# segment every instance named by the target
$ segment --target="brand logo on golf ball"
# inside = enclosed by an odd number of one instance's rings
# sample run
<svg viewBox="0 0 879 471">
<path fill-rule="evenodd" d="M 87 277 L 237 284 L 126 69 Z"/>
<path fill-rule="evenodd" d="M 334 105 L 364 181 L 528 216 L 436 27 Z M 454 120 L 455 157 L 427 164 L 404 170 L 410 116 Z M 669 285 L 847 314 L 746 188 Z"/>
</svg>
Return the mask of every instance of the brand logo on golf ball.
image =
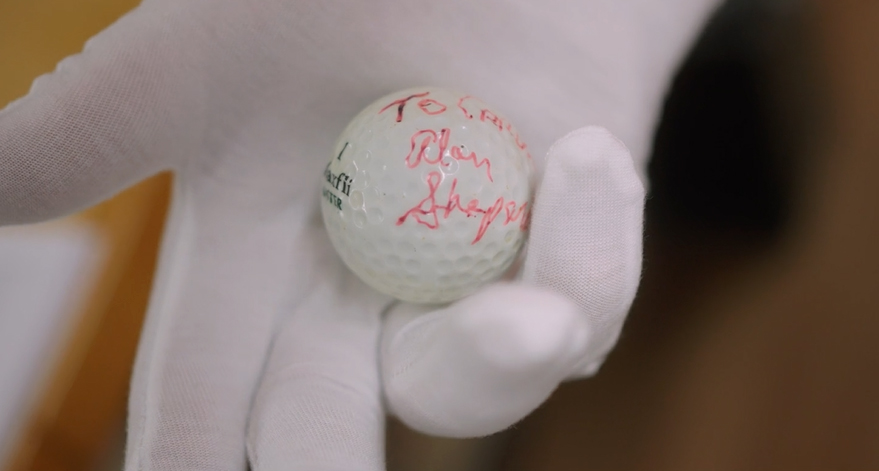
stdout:
<svg viewBox="0 0 879 471">
<path fill-rule="evenodd" d="M 343 172 L 338 174 L 333 173 L 330 168 L 330 164 L 327 164 L 324 173 L 325 179 L 331 187 L 339 191 L 345 195 L 350 196 L 351 185 L 353 182 L 353 178 Z M 331 191 L 325 187 L 322 192 L 324 198 L 332 205 L 341 211 L 342 200 Z"/>
</svg>

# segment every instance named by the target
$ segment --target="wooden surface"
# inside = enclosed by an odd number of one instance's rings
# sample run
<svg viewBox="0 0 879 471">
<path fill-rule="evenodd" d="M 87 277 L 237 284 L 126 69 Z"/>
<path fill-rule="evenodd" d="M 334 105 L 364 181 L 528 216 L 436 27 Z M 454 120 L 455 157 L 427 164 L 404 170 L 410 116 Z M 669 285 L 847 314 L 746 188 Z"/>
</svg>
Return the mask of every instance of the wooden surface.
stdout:
<svg viewBox="0 0 879 471">
<path fill-rule="evenodd" d="M 128 386 L 138 337 L 147 301 L 170 190 L 171 176 L 166 174 L 148 180 L 104 203 L 70 218 L 94 226 L 108 245 L 109 257 L 84 306 L 77 306 L 75 328 L 69 333 L 36 396 L 36 406 L 29 414 L 10 462 L 0 467 L 9 470 L 91 470 L 101 459 L 124 420 Z M 40 74 L 51 71 L 59 60 L 80 50 L 86 40 L 137 4 L 134 0 L 6 0 L 0 4 L 0 103 L 6 103 L 26 93 L 32 80 Z"/>
</svg>

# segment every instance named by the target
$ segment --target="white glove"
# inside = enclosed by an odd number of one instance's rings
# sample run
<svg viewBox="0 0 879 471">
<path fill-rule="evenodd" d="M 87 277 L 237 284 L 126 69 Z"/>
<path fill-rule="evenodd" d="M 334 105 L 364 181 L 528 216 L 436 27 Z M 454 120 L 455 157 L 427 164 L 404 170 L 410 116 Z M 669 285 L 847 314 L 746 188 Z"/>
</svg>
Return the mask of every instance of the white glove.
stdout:
<svg viewBox="0 0 879 471">
<path fill-rule="evenodd" d="M 29 95 L 0 113 L 0 225 L 36 221 L 63 215 L 95 203 L 164 168 L 176 171 L 174 198 L 151 303 L 137 359 L 130 400 L 127 469 L 185 469 L 244 470 L 248 459 L 254 469 L 382 470 L 385 407 L 420 431 L 455 436 L 485 435 L 510 426 L 538 406 L 563 379 L 594 373 L 617 339 L 639 280 L 644 189 L 640 177 L 664 91 L 675 67 L 716 0 L 450 1 L 299 2 L 275 0 L 147 0 L 89 43 L 83 53 L 62 62 L 53 74 L 38 79 Z M 316 213 L 320 174 L 336 135 L 361 107 L 387 92 L 420 84 L 438 85 L 473 93 L 504 112 L 518 127 L 535 157 L 548 154 L 534 209 L 530 243 L 519 283 L 495 285 L 438 312 L 396 303 L 370 290 L 344 268 L 327 242 Z M 585 128 L 557 138 L 590 122 L 610 128 L 632 152 L 602 128 Z"/>
</svg>

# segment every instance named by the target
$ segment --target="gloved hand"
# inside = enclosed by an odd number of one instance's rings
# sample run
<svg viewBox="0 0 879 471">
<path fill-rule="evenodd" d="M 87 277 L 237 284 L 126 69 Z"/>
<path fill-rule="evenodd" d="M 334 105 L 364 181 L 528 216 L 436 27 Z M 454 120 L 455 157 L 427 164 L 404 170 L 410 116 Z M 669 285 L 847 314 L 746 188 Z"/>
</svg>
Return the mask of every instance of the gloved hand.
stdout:
<svg viewBox="0 0 879 471">
<path fill-rule="evenodd" d="M 0 113 L 0 225 L 45 220 L 89 206 L 156 172 L 172 168 L 176 175 L 173 202 L 150 306 L 135 367 L 130 400 L 126 469 L 245 469 L 248 458 L 254 469 L 375 470 L 383 469 L 383 426 L 386 408 L 417 430 L 458 437 L 488 434 L 512 425 L 539 405 L 562 380 L 594 373 L 616 340 L 636 290 L 640 272 L 644 159 L 663 93 L 676 64 L 715 0 L 457 1 L 296 2 L 276 0 L 149 0 L 88 43 L 84 53 L 61 62 L 55 72 L 37 80 L 29 94 Z M 505 113 L 517 126 L 542 170 L 527 255 L 518 282 L 496 285 L 438 311 L 392 302 L 351 276 L 330 248 L 316 212 L 320 175 L 336 135 L 361 107 L 388 92 L 426 83 L 475 94 Z"/>
</svg>

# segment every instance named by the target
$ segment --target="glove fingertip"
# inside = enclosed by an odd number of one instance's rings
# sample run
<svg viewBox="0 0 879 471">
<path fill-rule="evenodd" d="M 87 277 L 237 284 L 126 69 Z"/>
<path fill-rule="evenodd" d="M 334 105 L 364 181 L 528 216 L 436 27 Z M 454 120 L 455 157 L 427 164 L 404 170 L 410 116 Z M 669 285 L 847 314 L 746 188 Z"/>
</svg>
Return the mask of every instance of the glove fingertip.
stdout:
<svg viewBox="0 0 879 471">
<path fill-rule="evenodd" d="M 547 157 L 547 170 L 545 175 L 560 171 L 564 173 L 589 171 L 593 168 L 600 168 L 609 171 L 610 175 L 620 188 L 627 188 L 632 195 L 644 197 L 645 187 L 635 167 L 635 163 L 627 146 L 609 130 L 605 127 L 592 125 L 580 128 L 569 133 L 555 142 L 548 152 Z"/>
</svg>

